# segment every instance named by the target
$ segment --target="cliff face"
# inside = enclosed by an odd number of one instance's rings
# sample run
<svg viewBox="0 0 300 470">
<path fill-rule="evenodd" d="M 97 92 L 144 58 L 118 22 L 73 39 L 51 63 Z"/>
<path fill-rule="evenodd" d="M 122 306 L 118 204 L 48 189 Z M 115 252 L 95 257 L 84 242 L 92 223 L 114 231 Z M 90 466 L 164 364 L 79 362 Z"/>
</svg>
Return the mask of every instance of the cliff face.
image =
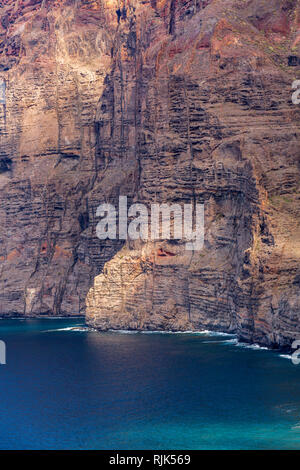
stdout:
<svg viewBox="0 0 300 470">
<path fill-rule="evenodd" d="M 0 2 L 1 31 L 0 60 L 0 81 L 5 92 L 0 119 L 1 263 L 0 307 L 3 314 L 77 314 L 86 312 L 88 324 L 98 328 L 183 329 L 211 328 L 237 332 L 240 338 L 265 344 L 286 346 L 300 334 L 300 199 L 299 106 L 291 104 L 292 83 L 299 75 L 299 67 L 288 67 L 288 56 L 300 56 L 300 8 L 297 0 L 240 0 L 62 1 L 7 1 Z M 183 242 L 133 242 L 99 241 L 95 234 L 97 206 L 105 201 L 117 204 L 119 195 L 127 195 L 129 202 L 188 203 L 192 201 L 205 203 L 205 243 L 202 251 L 187 252 Z"/>
<path fill-rule="evenodd" d="M 118 248 L 109 244 L 101 246 L 93 233 L 93 220 L 95 209 L 110 193 L 110 177 L 103 183 L 99 170 L 102 164 L 97 159 L 98 125 L 96 121 L 96 112 L 112 62 L 112 48 L 118 24 L 116 13 L 116 2 L 30 1 L 0 1 L 1 26 L 0 74 L 5 87 L 5 103 L 1 108 L 1 172 L 0 177 L 1 203 L 1 276 L 0 307 L 2 314 L 27 315 L 43 314 L 66 315 L 83 314 L 85 310 L 85 298 L 94 276 L 100 272 L 106 260 L 110 259 Z"/>
</svg>

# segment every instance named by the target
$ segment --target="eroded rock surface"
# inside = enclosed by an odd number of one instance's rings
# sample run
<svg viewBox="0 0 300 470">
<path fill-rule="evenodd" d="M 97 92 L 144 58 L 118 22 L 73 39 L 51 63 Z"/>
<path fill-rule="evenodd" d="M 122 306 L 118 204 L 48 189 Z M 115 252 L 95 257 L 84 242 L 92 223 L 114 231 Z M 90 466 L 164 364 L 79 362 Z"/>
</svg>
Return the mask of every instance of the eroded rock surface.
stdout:
<svg viewBox="0 0 300 470">
<path fill-rule="evenodd" d="M 2 196 L 0 237 L 1 241 L 0 306 L 3 314 L 36 315 L 42 313 L 72 315 L 86 311 L 88 324 L 98 328 L 183 329 L 211 328 L 237 332 L 240 338 L 264 344 L 286 346 L 300 334 L 300 228 L 299 223 L 300 201 L 299 106 L 292 105 L 292 83 L 299 75 L 299 67 L 288 67 L 290 56 L 300 56 L 300 9 L 297 0 L 185 0 L 11 1 L 1 1 L 0 79 L 5 85 L 5 103 L 1 105 L 0 191 Z M 174 202 L 182 204 L 197 201 L 205 204 L 205 246 L 201 252 L 186 252 L 183 243 L 155 242 L 142 243 L 102 242 L 95 235 L 97 205 L 105 201 L 117 204 L 118 195 L 127 195 L 130 202 Z"/>
</svg>

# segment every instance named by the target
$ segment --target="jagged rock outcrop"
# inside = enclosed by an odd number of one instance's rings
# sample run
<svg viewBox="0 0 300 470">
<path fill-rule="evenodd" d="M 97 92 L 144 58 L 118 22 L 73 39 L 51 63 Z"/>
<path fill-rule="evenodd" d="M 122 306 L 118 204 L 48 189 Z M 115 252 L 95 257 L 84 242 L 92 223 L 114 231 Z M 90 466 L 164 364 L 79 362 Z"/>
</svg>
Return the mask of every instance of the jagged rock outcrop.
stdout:
<svg viewBox="0 0 300 470">
<path fill-rule="evenodd" d="M 274 346 L 288 346 L 300 333 L 300 229 L 298 225 L 300 206 L 299 106 L 291 104 L 292 83 L 299 74 L 298 67 L 288 67 L 290 56 L 300 56 L 299 2 L 295 0 L 160 0 L 10 1 L 0 1 L 0 78 L 5 88 L 5 99 L 0 109 L 1 142 L 0 189 L 2 195 L 0 239 L 1 274 L 0 309 L 5 315 L 72 314 L 84 313 L 87 304 L 87 323 L 97 328 L 186 329 L 210 328 L 237 332 L 240 338 Z M 201 252 L 187 252 L 183 243 L 100 241 L 96 236 L 96 208 L 104 201 L 117 204 L 119 194 L 128 196 L 128 202 L 200 202 L 205 204 L 205 245 Z"/>
</svg>

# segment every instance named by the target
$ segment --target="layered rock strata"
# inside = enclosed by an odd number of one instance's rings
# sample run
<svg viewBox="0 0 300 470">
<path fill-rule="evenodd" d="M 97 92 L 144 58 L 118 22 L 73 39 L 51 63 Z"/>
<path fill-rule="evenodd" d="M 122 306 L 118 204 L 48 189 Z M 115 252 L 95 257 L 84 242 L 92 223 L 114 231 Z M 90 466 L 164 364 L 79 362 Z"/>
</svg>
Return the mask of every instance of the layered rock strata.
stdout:
<svg viewBox="0 0 300 470">
<path fill-rule="evenodd" d="M 0 1 L 0 75 L 2 95 L 0 106 L 0 189 L 2 196 L 0 237 L 1 275 L 0 308 L 3 315 L 70 315 L 86 313 L 88 324 L 100 329 L 118 328 L 184 330 L 207 328 L 235 332 L 244 340 L 284 347 L 300 335 L 300 264 L 300 205 L 299 106 L 292 104 L 292 83 L 299 75 L 299 67 L 288 67 L 290 56 L 300 56 L 299 2 L 292 0 L 185 0 L 12 1 Z M 101 241 L 96 237 L 97 206 L 105 201 L 117 205 L 119 195 L 126 195 L 129 203 L 203 203 L 205 207 L 205 244 L 200 252 L 187 252 L 183 242 L 144 242 Z"/>
</svg>

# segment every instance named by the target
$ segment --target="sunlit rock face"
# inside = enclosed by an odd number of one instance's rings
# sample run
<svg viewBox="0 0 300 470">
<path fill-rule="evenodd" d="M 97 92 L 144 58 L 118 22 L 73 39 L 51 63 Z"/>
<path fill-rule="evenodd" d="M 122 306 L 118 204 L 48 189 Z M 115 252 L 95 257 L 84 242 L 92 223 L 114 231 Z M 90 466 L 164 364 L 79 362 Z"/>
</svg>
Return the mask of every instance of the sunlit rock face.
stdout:
<svg viewBox="0 0 300 470">
<path fill-rule="evenodd" d="M 104 175 L 98 172 L 103 163 L 97 160 L 98 125 L 96 121 L 97 108 L 105 87 L 105 81 L 112 67 L 112 51 L 118 26 L 117 2 L 39 1 L 14 1 L 0 2 L 1 31 L 0 62 L 0 78 L 5 84 L 5 103 L 1 107 L 0 189 L 1 193 L 1 273 L 0 312 L 11 315 L 35 315 L 39 314 L 72 315 L 85 313 L 85 297 L 94 276 L 100 272 L 106 260 L 110 259 L 118 248 L 107 244 L 101 247 L 93 233 L 93 219 L 96 205 L 115 191 L 110 182 L 114 169 Z"/>
<path fill-rule="evenodd" d="M 72 315 L 86 312 L 88 324 L 100 329 L 119 328 L 184 330 L 206 328 L 236 331 L 244 340 L 284 346 L 300 335 L 300 230 L 299 221 L 300 203 L 299 106 L 292 104 L 292 82 L 299 77 L 299 67 L 288 67 L 290 56 L 300 56 L 300 13 L 295 0 L 185 0 L 12 1 L 0 1 L 0 113 L 1 269 L 0 311 L 6 315 Z M 129 202 L 189 203 L 193 201 L 205 204 L 205 243 L 202 251 L 189 253 L 182 242 L 143 242 L 100 241 L 96 236 L 96 208 L 103 202 L 117 203 L 119 195 L 126 195 Z"/>
</svg>

